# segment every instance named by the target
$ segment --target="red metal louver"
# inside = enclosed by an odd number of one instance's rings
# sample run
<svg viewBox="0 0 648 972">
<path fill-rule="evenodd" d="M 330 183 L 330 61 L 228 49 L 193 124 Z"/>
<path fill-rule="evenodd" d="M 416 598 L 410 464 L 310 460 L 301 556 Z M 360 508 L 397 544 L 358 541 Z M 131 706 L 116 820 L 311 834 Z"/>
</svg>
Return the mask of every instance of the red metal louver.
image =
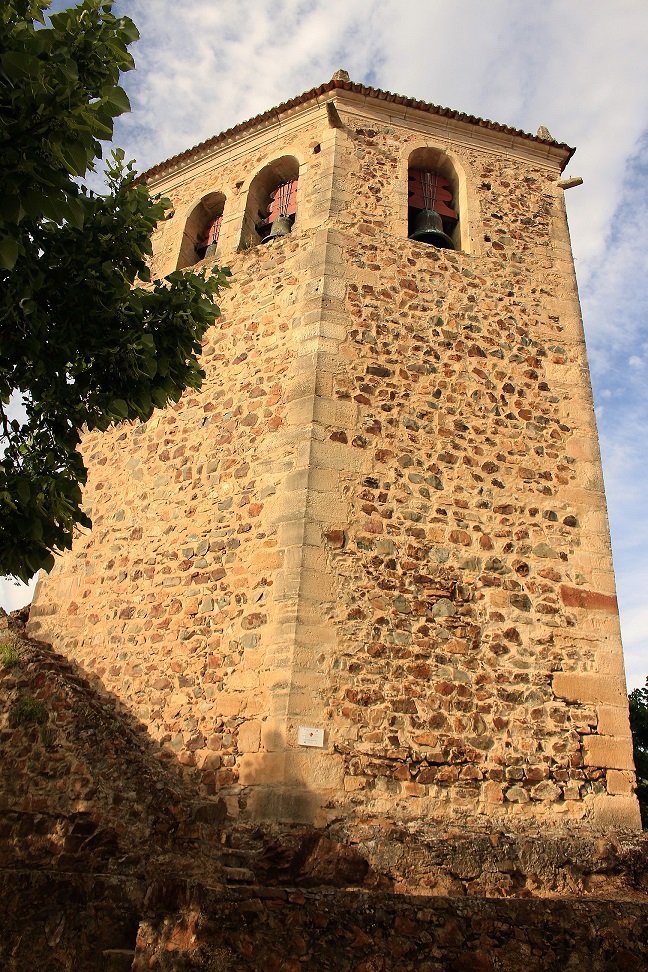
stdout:
<svg viewBox="0 0 648 972">
<path fill-rule="evenodd" d="M 215 245 L 218 241 L 223 216 L 219 215 L 212 220 L 205 233 L 198 242 L 197 247 L 198 250 L 206 248 L 211 245 Z"/>
<path fill-rule="evenodd" d="M 417 209 L 430 209 L 441 215 L 457 219 L 457 214 L 451 207 L 453 196 L 449 181 L 435 172 L 427 170 L 410 169 L 408 176 L 408 206 Z"/>
<path fill-rule="evenodd" d="M 207 237 L 207 246 L 217 243 L 219 236 L 221 226 L 223 217 L 222 214 L 213 220 L 208 230 Z"/>
<path fill-rule="evenodd" d="M 297 180 L 291 180 L 281 185 L 270 194 L 269 212 L 266 221 L 268 224 L 273 223 L 278 216 L 288 216 L 296 214 Z"/>
</svg>

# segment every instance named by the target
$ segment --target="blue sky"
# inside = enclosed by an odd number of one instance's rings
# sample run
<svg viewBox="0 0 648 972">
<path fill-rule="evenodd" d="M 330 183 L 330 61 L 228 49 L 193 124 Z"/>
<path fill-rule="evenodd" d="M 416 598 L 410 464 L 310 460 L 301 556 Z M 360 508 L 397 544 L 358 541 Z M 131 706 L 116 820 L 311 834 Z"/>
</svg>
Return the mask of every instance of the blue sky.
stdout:
<svg viewBox="0 0 648 972">
<path fill-rule="evenodd" d="M 134 111 L 117 122 L 116 140 L 142 169 L 329 79 L 342 66 L 358 81 L 535 132 L 542 123 L 557 139 L 578 147 L 566 174 L 583 176 L 583 186 L 569 190 L 566 196 L 590 360 L 610 516 L 629 688 L 643 684 L 648 673 L 648 453 L 648 320 L 648 3 L 644 0 L 536 0 L 255 0 L 117 0 L 115 11 L 131 15 L 143 35 L 134 49 L 137 68 L 123 79 Z M 4 583 L 2 602 L 7 608 L 26 598 L 18 589 Z"/>
</svg>

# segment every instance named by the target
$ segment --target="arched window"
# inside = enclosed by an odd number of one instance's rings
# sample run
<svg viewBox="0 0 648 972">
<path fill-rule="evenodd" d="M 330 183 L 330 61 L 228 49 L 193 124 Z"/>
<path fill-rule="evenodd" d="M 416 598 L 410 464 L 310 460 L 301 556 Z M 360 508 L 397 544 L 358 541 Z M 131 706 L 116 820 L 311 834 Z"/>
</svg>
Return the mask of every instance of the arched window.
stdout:
<svg viewBox="0 0 648 972">
<path fill-rule="evenodd" d="M 253 179 L 249 189 L 241 239 L 241 246 L 248 247 L 267 242 L 289 234 L 295 221 L 297 212 L 297 193 L 299 166 L 298 160 L 291 156 L 285 156 L 264 167 Z"/>
<path fill-rule="evenodd" d="M 194 208 L 188 218 L 183 235 L 177 267 L 179 269 L 190 266 L 204 259 L 215 255 L 224 211 L 225 197 L 222 193 L 216 192 L 205 195 Z"/>
<path fill-rule="evenodd" d="M 409 159 L 408 174 L 408 237 L 413 240 L 446 249 L 461 249 L 459 226 L 458 198 L 458 182 L 455 171 L 448 159 L 438 149 L 422 148 L 413 152 Z"/>
</svg>

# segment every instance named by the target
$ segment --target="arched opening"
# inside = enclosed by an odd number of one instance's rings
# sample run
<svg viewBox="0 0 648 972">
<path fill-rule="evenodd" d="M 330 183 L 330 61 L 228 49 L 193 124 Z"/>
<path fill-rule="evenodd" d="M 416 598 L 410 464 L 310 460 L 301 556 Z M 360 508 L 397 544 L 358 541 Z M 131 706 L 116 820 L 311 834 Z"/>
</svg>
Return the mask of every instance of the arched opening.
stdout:
<svg viewBox="0 0 648 972">
<path fill-rule="evenodd" d="M 459 201 L 459 183 L 456 172 L 451 162 L 440 150 L 426 147 L 417 149 L 410 155 L 408 163 L 408 237 L 413 240 L 446 249 L 461 249 L 461 234 L 458 205 Z"/>
<path fill-rule="evenodd" d="M 204 196 L 191 212 L 187 220 L 183 235 L 177 267 L 179 269 L 191 266 L 206 258 L 215 256 L 222 222 L 225 202 L 225 196 L 219 192 L 214 192 Z"/>
<path fill-rule="evenodd" d="M 254 246 L 289 234 L 295 221 L 297 212 L 297 189 L 299 173 L 299 162 L 292 156 L 285 156 L 268 164 L 254 177 L 249 188 L 241 238 L 241 246 L 246 247 Z"/>
</svg>

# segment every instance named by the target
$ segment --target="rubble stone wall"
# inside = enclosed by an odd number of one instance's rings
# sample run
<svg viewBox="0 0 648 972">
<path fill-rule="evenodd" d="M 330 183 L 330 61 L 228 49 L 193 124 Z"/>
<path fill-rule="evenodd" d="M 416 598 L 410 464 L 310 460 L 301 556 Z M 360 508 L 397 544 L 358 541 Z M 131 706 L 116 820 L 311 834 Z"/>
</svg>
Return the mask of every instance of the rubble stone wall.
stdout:
<svg viewBox="0 0 648 972">
<path fill-rule="evenodd" d="M 327 889 L 285 890 L 260 887 L 215 889 L 173 880 L 149 886 L 145 897 L 136 881 L 100 876 L 60 875 L 55 877 L 35 872 L 14 876 L 10 885 L 0 876 L 7 922 L 0 946 L 0 957 L 7 972 L 38 968 L 54 972 L 134 972 L 153 969 L 163 972 L 394 972 L 517 972 L 522 967 L 532 972 L 590 969 L 594 972 L 630 972 L 645 967 L 648 908 L 644 902 L 618 901 L 430 898 Z M 33 914 L 44 920 L 34 927 Z M 21 909 L 18 898 L 32 907 Z"/>
</svg>

